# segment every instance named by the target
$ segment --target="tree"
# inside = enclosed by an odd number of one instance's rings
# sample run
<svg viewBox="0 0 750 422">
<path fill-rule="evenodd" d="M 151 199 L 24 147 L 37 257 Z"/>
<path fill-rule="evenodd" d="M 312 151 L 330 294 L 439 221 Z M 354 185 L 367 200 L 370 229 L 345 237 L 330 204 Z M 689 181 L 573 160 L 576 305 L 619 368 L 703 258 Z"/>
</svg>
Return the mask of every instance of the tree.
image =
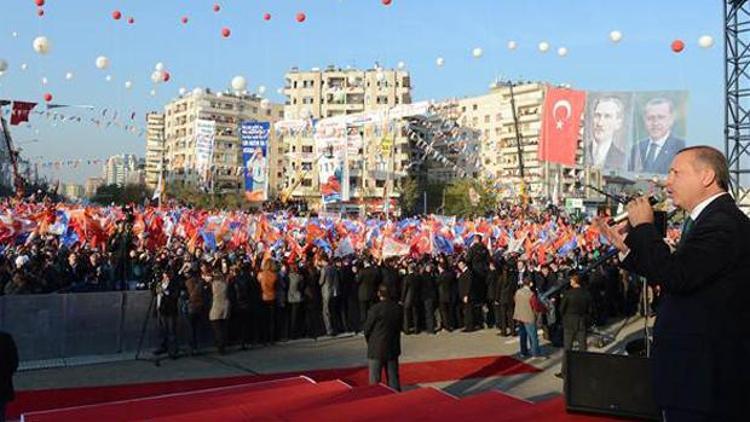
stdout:
<svg viewBox="0 0 750 422">
<path fill-rule="evenodd" d="M 95 194 L 91 199 L 92 202 L 98 203 L 104 205 L 108 205 L 112 203 L 119 205 L 123 205 L 131 203 L 142 203 L 147 199 L 152 198 L 152 192 L 143 185 L 135 184 L 130 184 L 123 186 L 113 185 L 104 185 L 98 188 Z"/>
<path fill-rule="evenodd" d="M 497 196 L 490 181 L 470 179 L 465 178 L 454 181 L 447 187 L 445 195 L 445 213 L 448 215 L 456 215 L 464 217 L 471 217 L 487 215 L 497 209 Z"/>
<path fill-rule="evenodd" d="M 399 194 L 398 203 L 403 215 L 410 215 L 414 213 L 416 204 L 420 194 L 418 187 L 418 182 L 416 178 L 412 176 L 401 178 L 400 182 L 400 186 L 398 189 Z"/>
</svg>

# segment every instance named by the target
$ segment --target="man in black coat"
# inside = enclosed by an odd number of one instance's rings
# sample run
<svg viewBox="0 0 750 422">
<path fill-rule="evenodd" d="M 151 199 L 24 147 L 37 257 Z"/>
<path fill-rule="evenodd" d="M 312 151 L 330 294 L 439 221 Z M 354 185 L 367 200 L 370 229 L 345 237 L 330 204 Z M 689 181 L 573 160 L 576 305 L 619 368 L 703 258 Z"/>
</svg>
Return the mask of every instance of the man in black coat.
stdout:
<svg viewBox="0 0 750 422">
<path fill-rule="evenodd" d="M 369 310 L 363 329 L 368 349 L 367 355 L 369 362 L 369 378 L 370 384 L 380 383 L 382 370 L 386 368 L 388 386 L 400 392 L 400 386 L 398 366 L 398 359 L 401 353 L 400 338 L 401 333 L 402 311 L 401 307 L 391 299 L 392 295 L 388 290 L 387 286 L 380 284 L 377 294 L 380 301 Z"/>
<path fill-rule="evenodd" d="M 588 290 L 581 288 L 581 281 L 579 275 L 575 274 L 570 278 L 570 289 L 563 294 L 560 306 L 560 314 L 562 315 L 563 327 L 563 345 L 565 352 L 573 349 L 574 341 L 577 341 L 580 350 L 587 350 L 587 332 L 589 315 L 591 314 L 593 301 L 591 296 Z M 561 377 L 565 374 L 566 360 L 567 359 L 563 358 L 561 373 L 555 374 L 556 376 Z"/>
<path fill-rule="evenodd" d="M 463 319 L 464 327 L 462 331 L 467 332 L 475 331 L 474 316 L 474 298 L 472 286 L 473 281 L 472 274 L 467 265 L 464 261 L 459 261 L 458 265 L 459 271 L 458 281 L 459 299 L 461 301 L 463 312 Z"/>
<path fill-rule="evenodd" d="M 647 278 L 650 284 L 659 286 L 662 296 L 654 331 L 653 374 L 655 397 L 667 420 L 747 420 L 746 404 L 750 394 L 750 371 L 744 357 L 750 356 L 750 307 L 746 306 L 750 293 L 750 220 L 742 213 L 728 193 L 729 175 L 726 159 L 719 151 L 709 146 L 685 148 L 673 160 L 666 186 L 675 205 L 690 214 L 683 227 L 680 243 L 673 252 L 663 241 L 655 226 L 652 208 L 644 197 L 628 203 L 630 230 L 625 238 L 622 234 L 627 227 L 610 228 L 600 220 L 596 220 L 603 233 L 621 252 L 624 267 Z"/>
<path fill-rule="evenodd" d="M 403 279 L 402 286 L 401 303 L 404 308 L 404 312 L 403 331 L 407 334 L 419 333 L 418 320 L 418 303 L 420 300 L 420 276 L 414 263 L 410 263 L 407 268 L 407 273 Z"/>
<path fill-rule="evenodd" d="M 446 263 L 441 262 L 438 266 L 438 272 L 439 274 L 437 280 L 439 307 L 439 310 L 441 322 L 441 328 L 451 332 L 456 326 L 455 317 L 453 317 L 455 312 L 454 310 L 453 289 L 456 282 L 456 277 L 454 272 L 448 268 Z"/>
<path fill-rule="evenodd" d="M 375 303 L 376 297 L 376 290 L 381 281 L 381 274 L 377 267 L 373 266 L 369 259 L 365 259 L 363 263 L 364 268 L 357 274 L 356 279 L 358 286 L 358 295 L 359 307 L 361 318 L 361 323 L 363 324 L 367 316 L 369 308 Z"/>
<path fill-rule="evenodd" d="M 428 334 L 435 334 L 435 303 L 437 298 L 436 285 L 435 281 L 436 276 L 430 263 L 426 263 L 423 268 L 420 283 L 420 295 L 424 311 L 424 327 Z"/>
<path fill-rule="evenodd" d="M 5 416 L 6 404 L 14 399 L 14 389 L 12 380 L 13 376 L 17 369 L 19 360 L 16 345 L 11 335 L 5 332 L 0 331 L 0 422 L 5 421 Z"/>
</svg>

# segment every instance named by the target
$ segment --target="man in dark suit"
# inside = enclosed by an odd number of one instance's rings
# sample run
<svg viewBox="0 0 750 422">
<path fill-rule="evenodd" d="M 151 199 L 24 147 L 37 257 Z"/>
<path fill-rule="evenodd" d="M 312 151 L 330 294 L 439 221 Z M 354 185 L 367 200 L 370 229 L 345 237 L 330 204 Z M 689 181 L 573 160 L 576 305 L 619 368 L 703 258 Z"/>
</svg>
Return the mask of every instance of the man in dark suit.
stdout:
<svg viewBox="0 0 750 422">
<path fill-rule="evenodd" d="M 14 389 L 12 380 L 13 376 L 17 369 L 19 360 L 16 345 L 11 335 L 5 332 L 0 331 L 0 422 L 5 422 L 5 416 L 6 404 L 14 399 Z"/>
<path fill-rule="evenodd" d="M 358 298 L 361 316 L 361 323 L 363 324 L 366 319 L 369 308 L 375 301 L 376 297 L 375 293 L 377 288 L 380 283 L 381 277 L 380 271 L 366 258 L 364 261 L 364 267 L 357 275 L 356 279 L 358 286 Z"/>
<path fill-rule="evenodd" d="M 598 168 L 624 170 L 626 162 L 626 154 L 618 145 L 618 140 L 621 139 L 624 117 L 624 104 L 618 97 L 604 97 L 597 100 L 593 108 L 593 117 L 589 140 L 587 140 L 585 153 L 588 164 Z"/>
<path fill-rule="evenodd" d="M 473 279 L 472 274 L 465 261 L 459 261 L 458 266 L 459 270 L 458 285 L 458 291 L 463 313 L 463 332 L 470 332 L 475 330 L 474 308 L 474 296 Z"/>
<path fill-rule="evenodd" d="M 750 220 L 738 208 L 728 193 L 729 175 L 726 159 L 719 151 L 711 147 L 702 146 L 684 149 L 676 155 L 670 169 L 667 187 L 675 205 L 690 214 L 683 227 L 681 239 L 674 252 L 663 241 L 653 223 L 653 212 L 646 198 L 638 198 L 627 205 L 631 230 L 624 236 L 625 227 L 610 228 L 599 219 L 596 224 L 620 251 L 624 267 L 647 278 L 652 285 L 658 285 L 662 294 L 654 331 L 653 364 L 654 389 L 657 403 L 662 409 L 666 420 L 719 420 L 724 421 L 747 420 L 745 407 L 750 394 L 750 371 L 745 357 L 750 356 L 750 307 L 746 305 L 750 292 Z"/>
<path fill-rule="evenodd" d="M 403 331 L 407 334 L 415 334 L 419 332 L 418 321 L 418 303 L 420 300 L 420 275 L 417 270 L 416 264 L 410 263 L 407 268 L 407 273 L 403 279 L 400 301 L 404 309 Z"/>
<path fill-rule="evenodd" d="M 648 139 L 640 141 L 632 148 L 628 170 L 635 172 L 666 174 L 675 155 L 685 147 L 685 141 L 673 135 L 672 130 L 674 123 L 674 107 L 672 102 L 665 98 L 655 98 L 646 103 L 644 114 L 644 124 L 649 135 Z"/>
<path fill-rule="evenodd" d="M 388 386 L 400 392 L 400 386 L 398 366 L 398 359 L 401 353 L 400 341 L 402 317 L 402 309 L 398 304 L 391 300 L 392 295 L 386 285 L 380 284 L 377 294 L 379 302 L 370 308 L 363 329 L 368 348 L 367 356 L 369 361 L 369 378 L 370 384 L 380 383 L 382 370 L 386 368 Z"/>
<path fill-rule="evenodd" d="M 565 352 L 573 349 L 574 341 L 577 341 L 580 350 L 587 350 L 587 338 L 588 318 L 591 313 L 593 300 L 588 290 L 581 288 L 581 283 L 579 275 L 575 274 L 570 278 L 570 289 L 564 293 L 560 305 L 560 314 L 562 315 L 563 327 L 563 345 Z M 562 364 L 562 372 L 554 375 L 561 378 L 565 372 L 566 360 L 564 357 Z"/>
</svg>

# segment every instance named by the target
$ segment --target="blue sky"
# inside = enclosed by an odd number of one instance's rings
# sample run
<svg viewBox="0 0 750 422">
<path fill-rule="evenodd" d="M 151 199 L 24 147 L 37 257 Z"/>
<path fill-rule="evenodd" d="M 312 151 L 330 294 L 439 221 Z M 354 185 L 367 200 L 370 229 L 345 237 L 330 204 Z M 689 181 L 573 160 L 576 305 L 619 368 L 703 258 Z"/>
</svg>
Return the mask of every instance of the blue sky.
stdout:
<svg viewBox="0 0 750 422">
<path fill-rule="evenodd" d="M 33 0 L 7 0 L 0 18 L 0 58 L 9 62 L 9 69 L 0 79 L 0 97 L 40 102 L 47 91 L 60 103 L 87 104 L 118 111 L 122 115 L 134 112 L 142 127 L 145 111 L 161 109 L 183 87 L 227 88 L 233 75 L 245 75 L 252 90 L 263 84 L 271 101 L 284 101 L 276 92 L 290 66 L 305 68 L 327 65 L 369 67 L 376 61 L 389 68 L 404 60 L 412 75 L 414 100 L 481 95 L 496 76 L 566 83 L 584 90 L 645 90 L 678 89 L 691 91 L 687 133 L 690 144 L 705 143 L 723 148 L 723 65 L 722 4 L 714 0 L 677 1 L 507 0 L 393 0 L 389 8 L 378 0 L 46 0 L 45 17 L 38 18 Z M 102 158 L 125 151 L 143 156 L 145 140 L 117 128 L 101 129 L 89 124 L 50 122 L 39 116 L 32 116 L 32 128 L 14 128 L 13 134 L 28 157 L 42 157 L 46 160 Z M 157 95 L 152 97 L 150 75 L 157 61 L 165 64 L 173 79 L 156 87 Z M 100 172 L 98 166 L 54 173 L 65 181 L 81 181 Z M 52 52 L 42 57 L 32 50 L 32 40 L 42 34 L 52 42 Z M 701 49 L 696 42 L 701 35 L 712 35 L 716 42 L 713 48 Z M 110 58 L 112 67 L 103 72 L 93 65 L 99 54 Z M 687 47 L 681 55 L 672 53 L 669 46 L 674 39 L 683 39 Z M 624 39 L 617 45 L 608 40 L 610 30 L 621 30 Z M 545 40 L 553 47 L 545 54 L 538 53 L 536 45 Z M 482 47 L 484 56 L 476 60 L 470 53 L 474 47 Z M 568 48 L 568 55 L 562 59 L 555 52 L 560 45 Z M 517 40 L 518 49 L 510 52 L 506 47 L 508 40 Z M 221 27 L 232 29 L 231 38 L 221 38 Z M 120 22 L 110 18 L 115 9 L 124 14 Z M 295 13 L 305 12 L 306 22 L 296 23 Z M 437 68 L 435 59 L 444 56 L 445 66 Z M 219 2 L 223 10 L 214 14 L 212 5 Z M 124 88 L 127 79 L 134 83 L 131 91 Z M 272 13 L 271 21 L 263 21 L 264 12 Z M 133 15 L 136 24 L 127 25 L 126 18 Z M 179 22 L 182 15 L 190 19 L 186 26 Z M 75 73 L 71 81 L 64 79 L 67 72 Z"/>
</svg>

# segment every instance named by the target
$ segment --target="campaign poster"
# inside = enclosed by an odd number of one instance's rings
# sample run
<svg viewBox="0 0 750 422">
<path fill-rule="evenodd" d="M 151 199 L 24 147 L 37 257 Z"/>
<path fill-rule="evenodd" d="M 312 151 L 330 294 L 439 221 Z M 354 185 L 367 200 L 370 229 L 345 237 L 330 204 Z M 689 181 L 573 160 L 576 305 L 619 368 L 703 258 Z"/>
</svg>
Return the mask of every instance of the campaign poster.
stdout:
<svg viewBox="0 0 750 422">
<path fill-rule="evenodd" d="M 247 200 L 253 202 L 265 201 L 268 196 L 268 144 L 270 128 L 270 122 L 242 121 L 240 129 L 240 135 L 244 168 L 244 179 L 245 195 Z"/>
<path fill-rule="evenodd" d="M 195 167 L 200 179 L 200 183 L 207 187 L 210 179 L 210 170 L 213 160 L 214 145 L 216 130 L 216 122 L 212 120 L 196 119 L 195 142 Z"/>
</svg>

